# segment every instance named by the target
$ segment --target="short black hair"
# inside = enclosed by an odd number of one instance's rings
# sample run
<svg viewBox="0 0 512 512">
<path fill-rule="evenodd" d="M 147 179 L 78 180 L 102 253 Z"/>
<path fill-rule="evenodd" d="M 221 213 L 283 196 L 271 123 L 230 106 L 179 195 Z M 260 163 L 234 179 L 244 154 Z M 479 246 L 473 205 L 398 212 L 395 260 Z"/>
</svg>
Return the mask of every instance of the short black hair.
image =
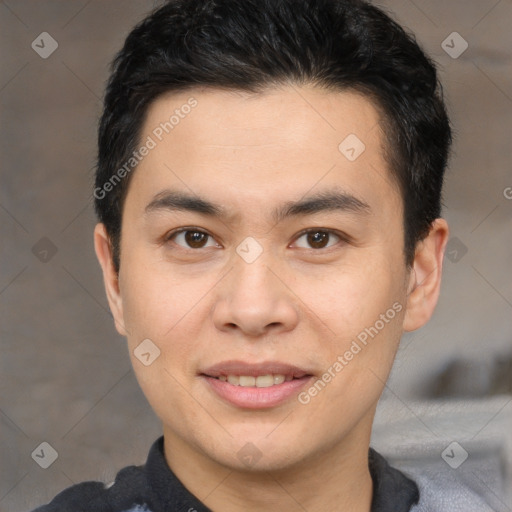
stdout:
<svg viewBox="0 0 512 512">
<path fill-rule="evenodd" d="M 141 129 L 149 104 L 165 92 L 186 90 L 201 86 L 255 92 L 286 84 L 310 84 L 330 90 L 349 90 L 363 93 L 381 113 L 381 125 L 386 138 L 384 153 L 392 175 L 399 187 L 404 207 L 404 255 L 407 266 L 413 263 L 416 244 L 428 234 L 432 223 L 441 213 L 441 193 L 452 137 L 450 125 L 435 64 L 422 50 L 416 40 L 382 10 L 362 0 L 169 0 L 134 27 L 112 63 L 98 135 L 98 156 L 95 183 L 95 209 L 100 222 L 104 223 L 112 249 L 115 271 L 119 272 L 122 211 L 132 172 L 120 172 L 138 147 Z"/>
</svg>

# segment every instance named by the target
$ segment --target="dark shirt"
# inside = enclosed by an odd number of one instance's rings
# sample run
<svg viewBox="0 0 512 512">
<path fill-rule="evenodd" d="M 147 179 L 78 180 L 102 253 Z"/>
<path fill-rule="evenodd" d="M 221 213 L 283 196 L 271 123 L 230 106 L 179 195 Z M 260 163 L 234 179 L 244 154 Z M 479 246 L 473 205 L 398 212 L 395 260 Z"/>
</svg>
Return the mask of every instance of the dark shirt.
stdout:
<svg viewBox="0 0 512 512">
<path fill-rule="evenodd" d="M 152 445 L 145 466 L 130 466 L 123 469 L 117 474 L 114 484 L 107 488 L 102 482 L 86 482 L 75 485 L 61 492 L 47 505 L 38 508 L 32 512 L 212 512 L 185 488 L 166 463 L 163 448 L 163 436 Z M 409 512 L 410 508 L 420 500 L 417 484 L 397 469 L 391 467 L 383 457 L 370 447 L 369 452 L 369 468 L 373 483 L 373 495 L 371 512 Z"/>
</svg>

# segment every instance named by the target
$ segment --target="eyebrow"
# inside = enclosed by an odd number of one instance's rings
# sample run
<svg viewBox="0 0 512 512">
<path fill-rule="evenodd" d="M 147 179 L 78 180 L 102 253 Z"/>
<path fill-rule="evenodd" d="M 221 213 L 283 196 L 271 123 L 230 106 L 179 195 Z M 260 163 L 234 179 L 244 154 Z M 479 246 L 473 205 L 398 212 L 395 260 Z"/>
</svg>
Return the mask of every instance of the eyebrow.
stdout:
<svg viewBox="0 0 512 512">
<path fill-rule="evenodd" d="M 322 191 L 296 201 L 287 201 L 272 211 L 271 217 L 276 223 L 290 217 L 310 215 L 325 211 L 337 211 L 367 215 L 371 213 L 371 208 L 366 202 L 345 191 L 335 189 Z M 166 189 L 155 195 L 145 209 L 146 214 L 158 211 L 188 211 L 211 217 L 226 219 L 237 217 L 223 206 L 212 202 L 196 195 L 191 195 L 183 191 L 172 190 Z"/>
</svg>

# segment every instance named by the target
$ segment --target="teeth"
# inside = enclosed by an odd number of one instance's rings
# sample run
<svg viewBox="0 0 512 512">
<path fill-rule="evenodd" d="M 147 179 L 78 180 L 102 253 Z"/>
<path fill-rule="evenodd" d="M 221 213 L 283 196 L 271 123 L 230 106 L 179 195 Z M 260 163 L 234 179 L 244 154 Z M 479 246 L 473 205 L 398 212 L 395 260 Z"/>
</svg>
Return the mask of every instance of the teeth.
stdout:
<svg viewBox="0 0 512 512">
<path fill-rule="evenodd" d="M 239 378 L 238 376 L 230 375 L 227 378 L 227 380 L 230 384 L 235 385 L 239 385 Z"/>
<path fill-rule="evenodd" d="M 274 385 L 278 385 L 286 381 L 291 381 L 293 377 L 280 374 L 270 374 L 266 375 L 262 375 L 257 377 L 251 376 L 226 375 L 221 375 L 217 378 L 222 381 L 230 383 L 232 385 L 246 387 L 269 387 Z"/>
<path fill-rule="evenodd" d="M 269 387 L 274 385 L 274 376 L 272 375 L 265 375 L 263 376 L 259 376 L 255 379 L 255 383 L 256 387 Z"/>
<path fill-rule="evenodd" d="M 275 375 L 273 376 L 274 382 L 274 384 L 280 384 L 284 382 L 285 380 L 285 376 L 283 375 Z"/>
<path fill-rule="evenodd" d="M 240 376 L 239 379 L 239 385 L 243 387 L 254 387 L 256 384 L 256 378 L 252 376 Z M 259 376 L 258 379 L 260 378 Z"/>
</svg>

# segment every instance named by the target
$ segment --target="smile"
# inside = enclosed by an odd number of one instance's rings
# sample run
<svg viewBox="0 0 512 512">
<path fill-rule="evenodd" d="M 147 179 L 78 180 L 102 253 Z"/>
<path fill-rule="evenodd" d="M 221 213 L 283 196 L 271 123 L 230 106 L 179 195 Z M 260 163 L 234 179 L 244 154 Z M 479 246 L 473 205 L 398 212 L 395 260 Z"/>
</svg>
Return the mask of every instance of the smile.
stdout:
<svg viewBox="0 0 512 512">
<path fill-rule="evenodd" d="M 266 375 L 253 376 L 245 375 L 221 375 L 217 377 L 220 381 L 227 382 L 234 386 L 251 387 L 264 388 L 269 387 L 293 380 L 293 375 L 275 374 L 268 374 Z"/>
</svg>

